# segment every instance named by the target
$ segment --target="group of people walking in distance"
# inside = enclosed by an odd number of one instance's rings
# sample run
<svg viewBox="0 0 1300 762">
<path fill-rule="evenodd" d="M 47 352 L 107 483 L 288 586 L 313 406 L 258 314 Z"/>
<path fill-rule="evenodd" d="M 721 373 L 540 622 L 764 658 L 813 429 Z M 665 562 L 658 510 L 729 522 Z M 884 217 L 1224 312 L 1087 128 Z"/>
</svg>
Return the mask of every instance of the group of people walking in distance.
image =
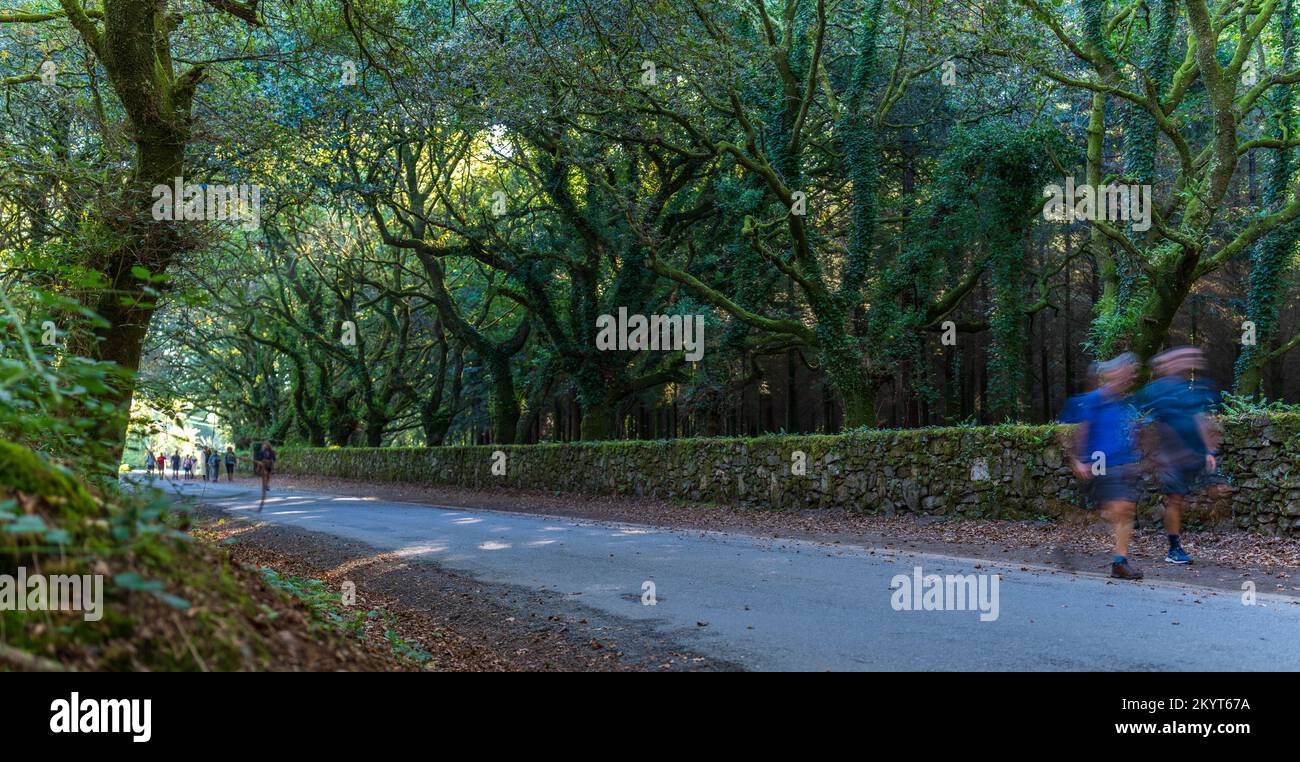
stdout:
<svg viewBox="0 0 1300 762">
<path fill-rule="evenodd" d="M 1209 417 L 1220 397 L 1214 387 L 1196 374 L 1207 367 L 1203 352 L 1193 347 L 1177 347 L 1150 359 L 1151 381 L 1140 389 L 1134 389 L 1141 365 L 1131 352 L 1092 366 L 1094 387 L 1090 392 L 1070 398 L 1061 417 L 1063 423 L 1076 423 L 1070 454 L 1071 467 L 1083 485 L 1090 507 L 1100 507 L 1102 516 L 1112 527 L 1115 542 L 1110 576 L 1137 581 L 1144 574 L 1129 561 L 1129 548 L 1144 469 L 1152 475 L 1164 502 L 1162 522 L 1169 546 L 1164 561 L 1174 564 L 1187 564 L 1193 561 L 1180 542 L 1183 516 L 1190 497 L 1216 481 L 1218 469 L 1217 435 Z"/>
<path fill-rule="evenodd" d="M 167 479 L 167 468 L 170 464 L 172 479 L 190 480 L 201 477 L 205 481 L 218 482 L 221 474 L 221 468 L 224 463 L 228 482 L 232 481 L 234 472 L 238 459 L 233 446 L 228 446 L 223 454 L 218 448 L 206 447 L 200 448 L 199 452 L 182 455 L 179 451 L 175 451 L 169 456 L 165 454 L 156 454 L 151 450 L 147 450 L 145 456 L 146 475 L 153 476 L 155 472 L 163 479 Z"/>
<path fill-rule="evenodd" d="M 233 481 L 234 471 L 239 459 L 232 445 L 227 447 L 223 453 L 216 447 L 202 447 L 197 454 L 191 453 L 183 455 L 177 449 L 170 455 L 156 454 L 150 449 L 145 452 L 145 472 L 151 478 L 156 472 L 162 479 L 167 479 L 167 468 L 170 464 L 172 480 L 192 480 L 200 476 L 204 481 L 219 482 L 223 464 L 228 481 Z M 255 449 L 253 457 L 255 472 L 263 481 L 264 490 L 268 484 L 276 455 L 270 442 L 263 442 Z"/>
</svg>

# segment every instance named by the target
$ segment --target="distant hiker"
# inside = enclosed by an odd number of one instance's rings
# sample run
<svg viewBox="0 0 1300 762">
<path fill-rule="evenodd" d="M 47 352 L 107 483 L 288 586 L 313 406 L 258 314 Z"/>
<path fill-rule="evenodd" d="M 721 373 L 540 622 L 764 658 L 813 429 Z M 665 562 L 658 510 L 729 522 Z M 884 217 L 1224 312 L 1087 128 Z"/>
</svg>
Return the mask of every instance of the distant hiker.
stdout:
<svg viewBox="0 0 1300 762">
<path fill-rule="evenodd" d="M 233 481 L 233 473 L 236 465 L 237 457 L 233 447 L 232 446 L 228 446 L 224 457 L 228 481 Z"/>
<path fill-rule="evenodd" d="M 1086 394 L 1071 399 L 1061 418 L 1063 423 L 1077 423 L 1070 454 L 1071 465 L 1077 477 L 1087 486 L 1093 504 L 1101 506 L 1101 514 L 1112 526 L 1114 534 L 1114 553 L 1111 566 L 1111 576 L 1122 579 L 1136 580 L 1142 578 L 1142 573 L 1128 563 L 1128 553 L 1138 495 L 1136 482 L 1140 460 L 1135 437 L 1136 411 L 1130 402 L 1130 390 L 1136 375 L 1136 358 L 1129 352 L 1097 366 L 1098 388 Z"/>
<path fill-rule="evenodd" d="M 1164 500 L 1163 523 L 1170 547 L 1164 561 L 1176 564 L 1190 564 L 1192 559 L 1181 546 L 1180 531 L 1188 497 L 1204 485 L 1206 476 L 1217 471 L 1216 438 L 1207 415 L 1215 403 L 1216 394 L 1207 383 L 1192 380 L 1193 373 L 1207 366 L 1203 353 L 1194 347 L 1183 347 L 1165 351 L 1151 360 L 1155 377 L 1138 395 L 1137 406 L 1148 418 L 1156 439 L 1152 460 Z"/>
<path fill-rule="evenodd" d="M 157 468 L 160 476 L 165 480 L 166 459 L 164 454 L 159 454 L 157 457 Z"/>
<path fill-rule="evenodd" d="M 261 446 L 254 454 L 254 462 L 255 472 L 262 478 L 263 492 L 263 497 L 269 490 L 269 483 L 272 473 L 276 456 L 274 451 L 270 442 L 263 442 Z"/>
<path fill-rule="evenodd" d="M 205 467 L 205 473 L 209 474 L 212 482 L 219 481 L 221 466 L 221 455 L 218 449 L 214 448 L 210 448 L 207 452 L 207 461 Z"/>
<path fill-rule="evenodd" d="M 174 451 L 171 460 L 171 467 L 173 475 L 173 480 L 179 478 L 179 473 L 181 466 L 181 457 L 178 451 Z"/>
<path fill-rule="evenodd" d="M 195 460 L 192 454 L 187 454 L 183 461 L 184 478 L 188 480 L 192 479 Z"/>
<path fill-rule="evenodd" d="M 145 452 L 145 469 L 148 477 L 152 477 L 156 462 L 153 454 L 151 450 Z"/>
</svg>

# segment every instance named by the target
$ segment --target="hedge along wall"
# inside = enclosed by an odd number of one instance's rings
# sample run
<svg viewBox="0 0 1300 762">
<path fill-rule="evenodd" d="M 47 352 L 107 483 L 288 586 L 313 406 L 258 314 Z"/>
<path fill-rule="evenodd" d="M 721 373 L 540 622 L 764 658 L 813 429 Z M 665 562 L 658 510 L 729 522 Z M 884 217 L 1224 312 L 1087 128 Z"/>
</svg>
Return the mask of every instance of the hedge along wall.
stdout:
<svg viewBox="0 0 1300 762">
<path fill-rule="evenodd" d="M 279 470 L 292 474 L 478 488 L 506 487 L 599 495 L 631 495 L 782 510 L 835 507 L 888 515 L 906 513 L 959 517 L 1027 519 L 1059 515 L 1084 504 L 1066 457 L 1064 426 L 997 426 L 852 432 L 841 435 L 773 436 L 750 439 L 701 439 L 429 448 L 288 449 L 280 454 Z M 1221 461 L 1228 482 L 1233 519 L 1238 526 L 1279 534 L 1300 535 L 1300 414 L 1222 420 Z M 496 451 L 504 454 L 504 475 L 493 474 Z M 797 453 L 803 453 L 804 473 L 799 473 Z"/>
</svg>

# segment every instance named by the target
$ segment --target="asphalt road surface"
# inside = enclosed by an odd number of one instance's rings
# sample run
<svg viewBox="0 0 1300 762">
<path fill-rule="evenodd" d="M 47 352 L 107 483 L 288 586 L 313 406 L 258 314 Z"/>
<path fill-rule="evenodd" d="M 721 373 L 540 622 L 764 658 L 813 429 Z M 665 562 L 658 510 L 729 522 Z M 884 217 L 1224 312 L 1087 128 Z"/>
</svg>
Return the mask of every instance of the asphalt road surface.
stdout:
<svg viewBox="0 0 1300 762">
<path fill-rule="evenodd" d="M 975 559 L 806 542 L 479 510 L 454 509 L 273 488 L 258 519 L 346 538 L 436 564 L 479 580 L 563 593 L 584 605 L 709 657 L 757 670 L 1300 670 L 1300 599 L 1260 594 L 1253 605 L 1245 605 L 1242 594 L 1174 584 L 1117 582 L 1103 577 Z M 213 485 L 198 481 L 185 484 L 180 490 L 235 515 L 256 512 L 259 492 L 246 483 Z M 963 601 L 955 594 L 967 584 L 926 584 L 923 575 L 975 575 L 975 593 Z M 923 592 L 909 611 L 895 575 L 906 575 L 908 592 Z M 654 605 L 648 603 L 649 583 L 653 583 Z"/>
</svg>

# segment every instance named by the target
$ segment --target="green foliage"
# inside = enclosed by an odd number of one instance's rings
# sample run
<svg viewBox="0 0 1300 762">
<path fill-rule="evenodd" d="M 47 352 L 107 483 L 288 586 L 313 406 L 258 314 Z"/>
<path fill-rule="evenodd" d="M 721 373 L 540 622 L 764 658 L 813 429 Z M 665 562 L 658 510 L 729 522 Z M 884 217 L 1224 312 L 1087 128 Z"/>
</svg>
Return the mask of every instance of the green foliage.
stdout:
<svg viewBox="0 0 1300 762">
<path fill-rule="evenodd" d="M 1232 417 L 1273 416 L 1280 414 L 1300 414 L 1300 405 L 1294 404 L 1289 404 L 1279 400 L 1268 400 L 1251 395 L 1238 395 L 1225 393 L 1222 398 L 1221 409 L 1224 416 Z"/>
<path fill-rule="evenodd" d="M 113 404 L 105 401 L 114 385 L 122 382 L 121 375 L 112 364 L 90 360 L 67 351 L 68 333 L 57 326 L 93 320 L 93 315 L 75 303 L 43 291 L 24 292 L 26 299 L 21 309 L 0 289 L 0 437 L 44 452 L 84 474 L 112 473 L 118 464 L 110 459 L 117 442 L 105 436 L 103 421 L 117 412 Z"/>
<path fill-rule="evenodd" d="M 328 590 L 320 579 L 309 579 L 294 575 L 282 575 L 270 567 L 264 567 L 259 570 L 262 576 L 269 585 L 306 603 L 317 614 L 319 627 L 329 623 L 357 638 L 363 634 L 367 620 L 378 616 L 378 612 L 361 610 L 348 611 L 343 605 L 341 594 Z"/>
<path fill-rule="evenodd" d="M 396 630 L 396 617 L 390 612 L 377 609 L 353 610 L 343 603 L 341 594 L 329 591 L 321 580 L 305 578 L 297 575 L 283 575 L 268 567 L 264 567 L 259 570 L 269 585 L 307 604 L 316 616 L 313 627 L 327 627 L 341 631 L 354 638 L 364 639 L 368 627 L 376 625 L 383 627 L 382 636 L 396 656 L 418 664 L 433 662 L 435 657 L 416 643 L 400 636 Z"/>
</svg>

